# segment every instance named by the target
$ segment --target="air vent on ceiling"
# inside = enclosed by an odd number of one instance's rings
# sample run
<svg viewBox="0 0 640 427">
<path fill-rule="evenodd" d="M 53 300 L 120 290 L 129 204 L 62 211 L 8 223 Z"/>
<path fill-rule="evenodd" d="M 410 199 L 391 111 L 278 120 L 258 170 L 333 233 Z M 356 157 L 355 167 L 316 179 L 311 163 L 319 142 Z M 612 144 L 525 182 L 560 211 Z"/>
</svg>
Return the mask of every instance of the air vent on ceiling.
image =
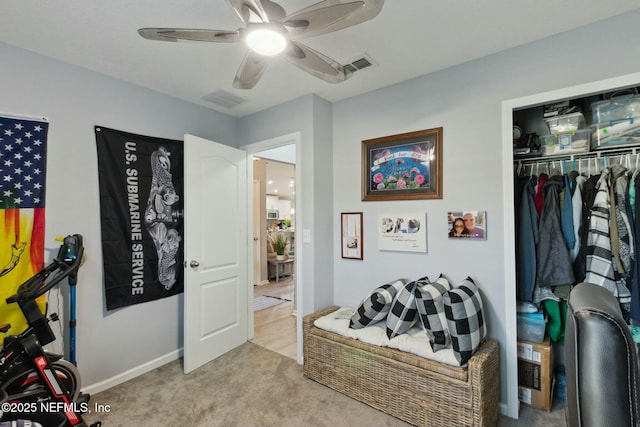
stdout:
<svg viewBox="0 0 640 427">
<path fill-rule="evenodd" d="M 343 66 L 344 70 L 348 72 L 349 72 L 353 73 L 359 70 L 351 64 L 347 64 Z"/>
<path fill-rule="evenodd" d="M 222 106 L 228 108 L 232 108 L 238 105 L 247 101 L 247 99 L 241 97 L 230 93 L 226 91 L 220 89 L 202 97 L 203 100 Z"/>
<path fill-rule="evenodd" d="M 352 72 L 352 73 L 372 66 L 375 64 L 368 55 L 365 54 L 361 56 L 345 65 L 344 66 L 345 70 Z"/>
</svg>

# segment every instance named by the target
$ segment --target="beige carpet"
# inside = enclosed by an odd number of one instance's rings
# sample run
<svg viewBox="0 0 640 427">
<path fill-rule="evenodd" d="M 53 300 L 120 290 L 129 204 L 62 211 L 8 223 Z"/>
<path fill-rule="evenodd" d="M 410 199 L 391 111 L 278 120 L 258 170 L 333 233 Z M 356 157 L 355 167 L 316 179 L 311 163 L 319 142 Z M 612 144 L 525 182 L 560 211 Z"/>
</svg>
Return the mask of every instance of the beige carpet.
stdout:
<svg viewBox="0 0 640 427">
<path fill-rule="evenodd" d="M 303 377 L 301 367 L 293 360 L 251 343 L 247 343 L 187 375 L 183 375 L 181 360 L 172 362 L 160 368 L 108 390 L 92 396 L 90 407 L 96 404 L 110 406 L 110 412 L 89 414 L 84 418 L 89 422 L 102 421 L 104 427 L 133 426 L 139 427 L 174 426 L 231 427 L 235 426 L 250 427 L 299 427 L 303 426 L 334 427 L 410 426 L 405 423 Z M 565 426 L 562 407 L 550 413 L 523 407 L 520 420 L 501 419 L 499 427 L 523 426 L 534 427 Z"/>
</svg>

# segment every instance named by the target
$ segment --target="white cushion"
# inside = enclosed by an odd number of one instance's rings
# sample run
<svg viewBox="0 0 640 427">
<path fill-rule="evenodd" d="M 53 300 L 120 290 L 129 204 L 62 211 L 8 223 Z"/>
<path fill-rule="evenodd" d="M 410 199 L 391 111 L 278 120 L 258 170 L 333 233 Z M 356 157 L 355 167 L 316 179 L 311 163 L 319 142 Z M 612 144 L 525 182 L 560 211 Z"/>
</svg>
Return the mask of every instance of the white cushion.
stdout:
<svg viewBox="0 0 640 427">
<path fill-rule="evenodd" d="M 382 321 L 364 328 L 358 329 L 353 329 L 349 327 L 349 319 L 339 318 L 344 316 L 344 310 L 354 310 L 351 308 L 337 310 L 315 320 L 314 325 L 318 328 L 367 343 L 381 347 L 387 347 L 392 348 L 426 358 L 427 359 L 453 366 L 460 366 L 451 348 L 444 349 L 434 353 L 422 326 L 415 326 L 403 334 L 397 336 L 390 340 L 387 336 L 386 331 L 386 322 Z"/>
</svg>

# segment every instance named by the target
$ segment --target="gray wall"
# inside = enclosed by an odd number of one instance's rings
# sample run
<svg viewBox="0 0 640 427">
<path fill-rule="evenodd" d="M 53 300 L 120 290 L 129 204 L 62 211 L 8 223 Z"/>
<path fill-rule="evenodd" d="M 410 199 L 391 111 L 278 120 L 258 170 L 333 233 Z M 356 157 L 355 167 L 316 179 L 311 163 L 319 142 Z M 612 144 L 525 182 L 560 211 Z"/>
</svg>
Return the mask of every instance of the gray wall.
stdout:
<svg viewBox="0 0 640 427">
<path fill-rule="evenodd" d="M 45 247 L 53 252 L 59 247 L 55 236 L 77 233 L 83 234 L 88 258 L 80 271 L 77 289 L 77 358 L 84 386 L 93 385 L 170 354 L 175 354 L 182 345 L 182 295 L 108 312 L 104 310 L 102 262 L 100 231 L 97 163 L 94 124 L 145 135 L 182 140 L 185 132 L 237 147 L 237 119 L 107 77 L 5 45 L 0 43 L 0 55 L 3 59 L 0 71 L 0 112 L 46 116 L 49 120 L 46 220 Z"/>
<path fill-rule="evenodd" d="M 503 362 L 505 355 L 505 322 L 514 320 L 506 317 L 505 306 L 516 302 L 505 300 L 505 253 L 503 225 L 506 211 L 513 209 L 502 202 L 505 183 L 513 178 L 502 174 L 502 101 L 640 71 L 640 34 L 637 30 L 640 14 L 636 12 L 550 38 L 337 103 L 333 104 L 334 236 L 338 237 L 340 211 L 364 211 L 364 262 L 340 259 L 339 243 L 334 244 L 334 292 L 336 305 L 355 306 L 374 287 L 397 277 L 419 278 L 425 274 L 434 279 L 443 272 L 456 284 L 470 274 L 479 285 L 483 293 L 490 336 L 501 342 Z M 443 199 L 425 201 L 360 202 L 360 162 L 361 140 L 436 127 L 444 127 Z M 420 254 L 379 251 L 377 247 L 377 218 L 379 213 L 427 212 L 428 249 L 426 254 Z M 448 240 L 446 215 L 449 210 L 487 210 L 487 241 Z M 506 402 L 506 381 L 502 381 L 501 401 Z M 505 363 L 501 363 L 501 377 L 506 378 Z"/>
</svg>

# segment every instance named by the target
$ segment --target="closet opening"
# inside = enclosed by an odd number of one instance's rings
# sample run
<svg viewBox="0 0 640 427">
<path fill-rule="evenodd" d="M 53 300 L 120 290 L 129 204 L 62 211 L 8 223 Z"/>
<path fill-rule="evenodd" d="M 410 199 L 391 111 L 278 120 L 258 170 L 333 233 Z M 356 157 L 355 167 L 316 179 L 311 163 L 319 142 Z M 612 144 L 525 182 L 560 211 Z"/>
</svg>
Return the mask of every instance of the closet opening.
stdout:
<svg viewBox="0 0 640 427">
<path fill-rule="evenodd" d="M 544 409 L 562 403 L 564 387 L 562 380 L 564 316 L 563 302 L 573 285 L 593 278 L 593 271 L 585 268 L 584 253 L 588 229 L 590 206 L 574 216 L 573 202 L 582 207 L 574 197 L 582 198 L 588 179 L 597 182 L 597 177 L 614 175 L 622 188 L 625 180 L 634 181 L 640 164 L 640 125 L 629 119 L 624 129 L 615 128 L 617 138 L 604 139 L 602 130 L 617 123 L 603 120 L 611 99 L 619 96 L 634 97 L 640 84 L 640 73 L 629 75 L 503 102 L 503 169 L 505 180 L 505 234 L 506 332 L 507 408 L 502 412 L 517 419 L 520 403 Z M 549 349 L 548 370 L 544 372 L 543 361 L 538 361 L 538 368 L 548 376 L 549 387 L 533 391 L 527 386 L 523 366 L 527 351 L 533 349 L 543 360 L 545 349 Z M 529 234 L 521 234 L 526 229 L 536 231 L 535 239 Z M 522 212 L 535 212 L 528 220 Z"/>
</svg>

